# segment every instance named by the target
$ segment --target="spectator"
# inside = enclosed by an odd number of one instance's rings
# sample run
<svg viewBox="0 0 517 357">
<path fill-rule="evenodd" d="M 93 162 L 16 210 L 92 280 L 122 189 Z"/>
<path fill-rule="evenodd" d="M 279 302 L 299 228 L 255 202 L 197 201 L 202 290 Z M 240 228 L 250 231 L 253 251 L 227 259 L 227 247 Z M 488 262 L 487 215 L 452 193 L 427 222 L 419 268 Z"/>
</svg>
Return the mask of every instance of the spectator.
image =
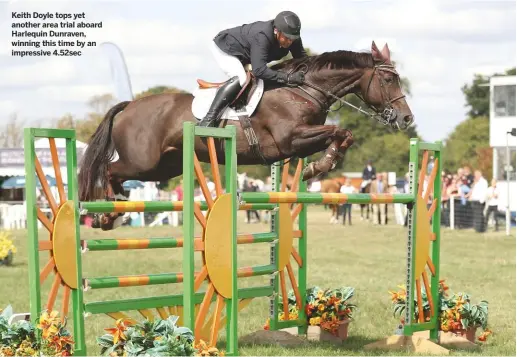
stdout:
<svg viewBox="0 0 517 357">
<path fill-rule="evenodd" d="M 177 201 L 183 201 L 183 180 L 180 180 L 180 182 L 175 188 L 173 191 L 177 196 Z"/>
<path fill-rule="evenodd" d="M 458 189 L 457 191 L 459 196 L 460 196 L 461 203 L 462 205 L 466 205 L 467 204 L 467 200 L 471 191 L 471 189 L 469 185 L 465 176 L 463 176 L 463 178 L 459 181 L 457 185 Z"/>
<path fill-rule="evenodd" d="M 371 186 L 370 192 L 373 194 L 384 194 L 388 192 L 388 184 L 387 180 L 384 180 L 383 175 L 379 173 L 376 179 L 372 181 Z M 373 204 L 373 216 L 374 224 L 381 224 L 386 223 L 385 210 L 381 208 L 381 204 Z"/>
<path fill-rule="evenodd" d="M 344 185 L 340 187 L 340 193 L 346 194 L 350 194 L 358 192 L 357 191 L 353 185 L 352 187 L 351 180 L 347 178 Z M 345 203 L 343 206 L 343 225 L 345 225 L 346 219 L 347 213 L 348 215 L 349 225 L 351 225 L 351 212 L 352 204 L 350 203 Z"/>
<path fill-rule="evenodd" d="M 430 175 L 434 167 L 435 161 L 434 163 L 435 159 L 434 156 L 430 156 L 427 167 L 427 174 Z"/>
<path fill-rule="evenodd" d="M 497 187 L 497 181 L 494 177 L 491 182 L 491 186 L 487 190 L 487 204 L 488 206 L 485 221 L 485 225 L 488 225 L 489 218 L 491 213 L 493 214 L 493 218 L 495 222 L 495 231 L 499 231 L 498 219 L 497 214 L 498 216 L 499 194 L 499 190 Z"/>
<path fill-rule="evenodd" d="M 487 196 L 488 184 L 486 180 L 482 175 L 481 170 L 476 170 L 474 174 L 474 181 L 472 189 L 469 193 L 468 197 L 472 203 L 472 208 L 474 229 L 478 232 L 484 232 L 486 228 L 484 215 L 485 201 Z"/>
<path fill-rule="evenodd" d="M 463 169 L 463 174 L 466 178 L 467 182 L 467 185 L 472 188 L 472 187 L 474 180 L 474 176 L 472 175 L 471 170 L 469 166 L 465 165 Z"/>
</svg>

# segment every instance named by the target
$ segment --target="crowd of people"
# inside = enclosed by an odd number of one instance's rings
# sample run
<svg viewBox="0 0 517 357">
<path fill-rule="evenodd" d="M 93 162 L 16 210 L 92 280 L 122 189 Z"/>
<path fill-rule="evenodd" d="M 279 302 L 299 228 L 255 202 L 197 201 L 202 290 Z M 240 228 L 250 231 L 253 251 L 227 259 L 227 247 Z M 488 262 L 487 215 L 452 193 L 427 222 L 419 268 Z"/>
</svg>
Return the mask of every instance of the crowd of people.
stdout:
<svg viewBox="0 0 517 357">
<path fill-rule="evenodd" d="M 451 210 L 453 210 L 455 228 L 473 228 L 478 232 L 485 232 L 491 218 L 494 222 L 495 230 L 499 231 L 499 219 L 498 215 L 499 197 L 500 192 L 495 179 L 492 179 L 490 185 L 481 170 L 475 170 L 473 174 L 470 167 L 466 166 L 459 169 L 454 173 L 444 171 L 442 174 L 442 201 L 444 214 L 442 219 L 449 223 Z"/>
</svg>

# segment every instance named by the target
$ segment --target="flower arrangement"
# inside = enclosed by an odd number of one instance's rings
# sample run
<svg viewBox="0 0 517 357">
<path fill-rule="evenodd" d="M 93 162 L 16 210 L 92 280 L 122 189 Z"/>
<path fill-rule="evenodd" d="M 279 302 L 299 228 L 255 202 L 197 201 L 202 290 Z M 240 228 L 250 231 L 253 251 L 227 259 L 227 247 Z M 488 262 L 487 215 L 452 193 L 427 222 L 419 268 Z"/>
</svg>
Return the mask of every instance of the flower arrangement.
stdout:
<svg viewBox="0 0 517 357">
<path fill-rule="evenodd" d="M 0 235 L 0 265 L 11 265 L 13 257 L 13 254 L 17 252 L 17 250 L 9 236 L 10 235 L 5 232 L 1 232 Z"/>
<path fill-rule="evenodd" d="M 451 296 L 447 293 L 449 289 L 444 280 L 440 280 L 439 285 L 439 298 L 440 314 L 439 318 L 440 326 L 440 330 L 445 332 L 449 331 L 466 335 L 468 330 L 475 331 L 479 326 L 484 331 L 478 338 L 479 341 L 486 341 L 486 339 L 492 332 L 488 327 L 488 302 L 483 300 L 478 304 L 471 304 L 470 294 L 462 293 L 456 293 Z M 392 298 L 394 316 L 401 316 L 405 309 L 405 305 L 407 297 L 405 286 L 399 285 L 400 290 L 396 292 L 390 291 Z M 422 303 L 424 314 L 426 321 L 430 321 L 430 307 L 428 298 L 424 287 L 422 287 Z M 418 320 L 418 312 L 415 308 L 414 320 Z M 401 319 L 401 323 L 404 323 L 404 319 Z M 415 305 L 417 300 L 415 295 Z"/>
<path fill-rule="evenodd" d="M 310 326 L 319 326 L 337 337 L 339 327 L 342 323 L 347 322 L 352 318 L 352 313 L 358 307 L 348 301 L 353 297 L 355 290 L 351 287 L 346 287 L 335 289 L 322 289 L 318 287 L 313 287 L 306 290 L 306 305 L 305 310 L 307 321 Z M 296 303 L 296 298 L 292 289 L 288 294 L 289 320 L 297 320 L 299 313 Z M 280 321 L 285 320 L 283 301 L 280 297 L 278 318 Z M 269 318 L 263 329 L 269 329 Z"/>
<path fill-rule="evenodd" d="M 66 328 L 66 321 L 62 321 L 58 316 L 58 312 L 54 311 L 50 312 L 46 311 L 42 312 L 37 325 L 35 326 L 28 321 L 22 320 L 9 325 L 9 320 L 13 313 L 11 306 L 8 306 L 0 316 L 0 356 L 37 356 L 41 355 L 50 356 L 71 356 L 73 352 L 72 348 L 74 343 L 70 333 Z"/>
<path fill-rule="evenodd" d="M 115 327 L 104 329 L 109 333 L 97 338 L 97 342 L 101 347 L 101 354 L 112 356 L 135 356 L 139 355 L 154 356 L 217 356 L 222 355 L 216 347 L 209 348 L 205 342 L 201 341 L 194 347 L 194 336 L 192 332 L 189 328 L 176 326 L 179 316 L 170 316 L 166 319 L 157 319 L 153 321 L 146 320 L 143 322 L 135 324 L 125 319 L 118 319 L 115 323 Z"/>
<path fill-rule="evenodd" d="M 307 296 L 306 313 L 308 320 L 310 326 L 319 326 L 336 336 L 340 323 L 352 319 L 352 312 L 358 307 L 354 304 L 352 304 L 348 301 L 354 296 L 355 289 L 351 287 L 345 287 L 337 289 L 322 289 L 317 286 L 307 290 Z"/>
</svg>

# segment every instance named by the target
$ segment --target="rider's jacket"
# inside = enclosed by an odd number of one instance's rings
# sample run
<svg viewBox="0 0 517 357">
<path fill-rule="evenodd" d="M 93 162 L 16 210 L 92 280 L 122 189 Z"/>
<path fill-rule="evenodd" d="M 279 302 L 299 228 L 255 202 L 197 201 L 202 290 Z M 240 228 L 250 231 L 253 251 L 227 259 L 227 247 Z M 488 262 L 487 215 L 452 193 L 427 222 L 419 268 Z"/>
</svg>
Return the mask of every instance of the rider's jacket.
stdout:
<svg viewBox="0 0 517 357">
<path fill-rule="evenodd" d="M 267 63 L 272 61 L 279 60 L 291 52 L 293 58 L 299 58 L 307 56 L 302 44 L 301 38 L 294 41 L 289 48 L 281 48 L 274 34 L 273 20 L 269 21 L 259 21 L 224 30 L 219 33 L 215 36 L 214 41 L 222 51 L 239 59 L 243 65 L 251 64 L 253 74 L 258 78 L 269 80 L 278 80 L 279 72 L 267 67 Z"/>
</svg>

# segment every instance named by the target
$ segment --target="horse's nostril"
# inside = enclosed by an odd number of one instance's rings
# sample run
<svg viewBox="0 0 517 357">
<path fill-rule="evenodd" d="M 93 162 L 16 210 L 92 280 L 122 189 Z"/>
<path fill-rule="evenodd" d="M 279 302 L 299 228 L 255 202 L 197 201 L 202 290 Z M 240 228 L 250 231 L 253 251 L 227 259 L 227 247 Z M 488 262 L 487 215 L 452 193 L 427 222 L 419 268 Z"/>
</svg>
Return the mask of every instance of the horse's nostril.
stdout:
<svg viewBox="0 0 517 357">
<path fill-rule="evenodd" d="M 405 115 L 403 119 L 405 123 L 411 123 L 413 120 L 413 115 Z"/>
</svg>

